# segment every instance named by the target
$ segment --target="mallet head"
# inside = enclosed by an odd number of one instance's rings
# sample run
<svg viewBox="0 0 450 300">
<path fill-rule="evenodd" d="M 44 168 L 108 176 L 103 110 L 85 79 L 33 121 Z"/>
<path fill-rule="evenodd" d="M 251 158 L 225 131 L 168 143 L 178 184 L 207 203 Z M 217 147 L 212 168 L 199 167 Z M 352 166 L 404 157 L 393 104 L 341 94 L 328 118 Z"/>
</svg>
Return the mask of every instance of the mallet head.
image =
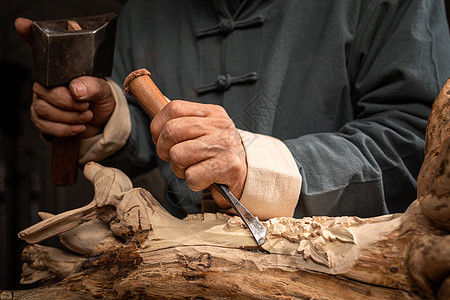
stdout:
<svg viewBox="0 0 450 300">
<path fill-rule="evenodd" d="M 66 84 L 76 77 L 87 75 L 98 77 L 105 77 L 111 75 L 115 37 L 116 21 L 116 15 L 112 13 L 101 15 L 60 20 L 38 21 L 34 21 L 32 27 L 33 79 L 47 86 L 52 86 Z"/>
</svg>

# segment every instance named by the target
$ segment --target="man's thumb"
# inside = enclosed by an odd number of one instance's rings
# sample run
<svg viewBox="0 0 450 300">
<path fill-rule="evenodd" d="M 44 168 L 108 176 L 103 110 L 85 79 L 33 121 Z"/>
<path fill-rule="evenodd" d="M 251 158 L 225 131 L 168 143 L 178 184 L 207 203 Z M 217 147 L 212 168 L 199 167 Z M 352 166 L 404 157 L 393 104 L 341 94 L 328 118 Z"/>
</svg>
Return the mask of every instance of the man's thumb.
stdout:
<svg viewBox="0 0 450 300">
<path fill-rule="evenodd" d="M 15 20 L 14 25 L 16 30 L 19 34 L 27 43 L 31 45 L 31 27 L 33 22 L 29 19 L 23 18 L 24 17 L 19 17 Z"/>
<path fill-rule="evenodd" d="M 72 80 L 69 86 L 71 93 L 76 99 L 80 100 L 84 100 L 96 102 L 100 102 L 106 100 L 112 96 L 110 87 L 105 80 L 100 78 L 88 76 L 82 76 L 84 77 L 79 77 Z"/>
</svg>

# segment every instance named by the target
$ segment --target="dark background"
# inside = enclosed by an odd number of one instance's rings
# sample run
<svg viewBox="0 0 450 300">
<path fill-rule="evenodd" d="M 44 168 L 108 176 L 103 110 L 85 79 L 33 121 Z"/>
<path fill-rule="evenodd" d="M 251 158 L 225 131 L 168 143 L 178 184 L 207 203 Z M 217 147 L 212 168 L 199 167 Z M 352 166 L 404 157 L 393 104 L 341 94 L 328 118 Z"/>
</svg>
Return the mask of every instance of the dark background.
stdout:
<svg viewBox="0 0 450 300">
<path fill-rule="evenodd" d="M 37 211 L 57 213 L 82 206 L 92 200 L 93 190 L 91 184 L 85 180 L 80 171 L 77 183 L 73 186 L 65 188 L 53 186 L 49 179 L 50 159 L 50 146 L 42 141 L 39 134 L 30 121 L 29 108 L 31 101 L 31 49 L 16 33 L 13 26 L 15 18 L 22 16 L 35 20 L 58 19 L 99 14 L 109 12 L 119 13 L 127 0 L 1 0 L 0 11 L 0 117 L 0 289 L 22 289 L 27 287 L 19 285 L 21 265 L 20 254 L 26 244 L 17 238 L 17 232 L 39 221 Z M 134 180 L 135 185 L 146 186 L 143 178 Z M 450 0 L 445 0 L 447 7 L 447 14 L 449 16 Z M 57 241 L 53 240 L 47 243 L 55 246 Z M 428 0 L 432 1 L 445 1 L 443 0 Z"/>
</svg>

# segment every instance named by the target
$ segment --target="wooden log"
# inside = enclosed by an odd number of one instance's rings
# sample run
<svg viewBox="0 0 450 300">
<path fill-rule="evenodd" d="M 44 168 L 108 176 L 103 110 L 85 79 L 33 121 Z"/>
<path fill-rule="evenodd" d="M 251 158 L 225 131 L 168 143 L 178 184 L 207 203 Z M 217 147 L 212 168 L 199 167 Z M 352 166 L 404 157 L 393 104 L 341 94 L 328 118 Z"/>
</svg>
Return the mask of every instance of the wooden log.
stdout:
<svg viewBox="0 0 450 300">
<path fill-rule="evenodd" d="M 435 179 L 434 173 L 440 171 L 437 167 L 437 160 L 443 148 L 449 148 L 444 144 L 449 141 L 450 135 L 450 80 L 448 80 L 435 100 L 432 107 L 428 121 L 426 133 L 425 154 L 423 163 L 417 179 L 417 198 L 430 194 L 432 185 Z"/>
<path fill-rule="evenodd" d="M 66 253 L 38 245 L 29 245 L 24 251 L 24 271 L 23 282 L 43 282 L 42 287 L 24 291 L 2 291 L 0 299 L 26 299 L 30 297 L 67 298 L 103 298 L 107 299 L 126 298 L 247 298 L 262 299 L 271 298 L 364 299 L 447 299 L 450 294 L 450 238 L 449 231 L 450 175 L 449 98 L 450 83 L 446 83 L 436 101 L 428 123 L 426 155 L 419 182 L 419 199 L 413 202 L 405 213 L 365 219 L 349 217 L 276 218 L 263 222 L 268 232 L 265 244 L 258 246 L 239 218 L 218 213 L 188 216 L 185 220 L 174 219 L 146 190 L 131 187 L 125 175 L 116 169 L 105 168 L 95 163 L 88 164 L 84 172 L 95 185 L 95 197 L 89 207 L 94 207 L 95 215 L 82 225 L 73 226 L 75 213 L 67 212 L 56 216 L 46 215 L 45 220 L 22 232 L 20 237 L 34 241 L 58 234 L 68 247 L 81 255 Z M 104 231 L 94 239 L 88 238 L 100 222 L 105 222 Z"/>
</svg>

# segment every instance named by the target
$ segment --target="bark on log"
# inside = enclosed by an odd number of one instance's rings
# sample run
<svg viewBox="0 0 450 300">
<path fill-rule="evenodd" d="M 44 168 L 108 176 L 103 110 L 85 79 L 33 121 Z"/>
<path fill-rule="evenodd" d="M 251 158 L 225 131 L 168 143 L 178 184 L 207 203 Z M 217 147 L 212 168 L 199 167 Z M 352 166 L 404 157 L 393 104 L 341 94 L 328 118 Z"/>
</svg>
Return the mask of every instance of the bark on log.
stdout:
<svg viewBox="0 0 450 300">
<path fill-rule="evenodd" d="M 448 299 L 450 294 L 450 133 L 450 82 L 447 82 L 435 102 L 428 122 L 425 159 L 418 181 L 418 200 L 414 201 L 405 213 L 366 219 L 351 217 L 276 218 L 263 222 L 268 230 L 267 242 L 259 248 L 239 218 L 221 214 L 193 215 L 181 221 L 169 215 L 146 190 L 132 187 L 130 181 L 121 171 L 92 163 L 86 164 L 85 175 L 95 185 L 95 198 L 87 207 L 57 215 L 42 214 L 43 221 L 21 232 L 19 236 L 31 243 L 23 252 L 24 263 L 22 281 L 26 283 L 41 282 L 42 286 L 33 290 L 1 292 L 0 299 L 59 298 L 81 299 L 100 298 L 245 298 L 369 299 Z M 65 246 L 78 254 L 72 254 L 35 244 L 53 235 L 59 235 Z"/>
</svg>

